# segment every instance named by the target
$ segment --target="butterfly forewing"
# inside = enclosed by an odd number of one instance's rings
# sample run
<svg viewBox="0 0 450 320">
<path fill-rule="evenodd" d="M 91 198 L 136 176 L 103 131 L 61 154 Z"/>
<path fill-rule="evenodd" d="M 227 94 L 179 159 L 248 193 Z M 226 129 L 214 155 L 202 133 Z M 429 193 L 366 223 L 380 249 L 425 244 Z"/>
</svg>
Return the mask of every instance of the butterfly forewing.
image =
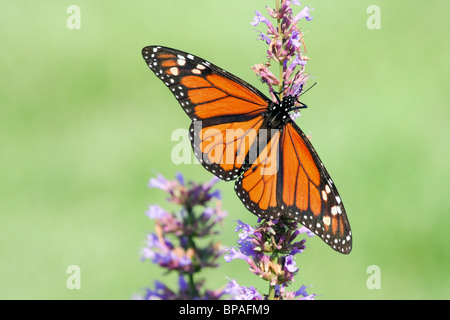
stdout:
<svg viewBox="0 0 450 320">
<path fill-rule="evenodd" d="M 205 60 L 188 53 L 169 48 L 158 46 L 151 46 L 143 49 L 142 54 L 149 67 L 168 87 L 188 115 L 193 120 L 189 130 L 190 137 L 195 156 L 205 168 L 223 180 L 230 180 L 235 179 L 243 172 L 242 168 L 252 147 L 263 121 L 261 115 L 268 111 L 270 100 L 255 88 L 247 83 Z"/>
<path fill-rule="evenodd" d="M 228 117 L 234 115 L 259 114 L 267 111 L 270 100 L 254 87 L 211 63 L 203 59 L 188 53 L 170 48 L 158 46 L 149 46 L 142 50 L 143 57 L 149 67 L 168 87 L 188 115 L 194 120 L 200 120 L 218 117 Z"/>
</svg>

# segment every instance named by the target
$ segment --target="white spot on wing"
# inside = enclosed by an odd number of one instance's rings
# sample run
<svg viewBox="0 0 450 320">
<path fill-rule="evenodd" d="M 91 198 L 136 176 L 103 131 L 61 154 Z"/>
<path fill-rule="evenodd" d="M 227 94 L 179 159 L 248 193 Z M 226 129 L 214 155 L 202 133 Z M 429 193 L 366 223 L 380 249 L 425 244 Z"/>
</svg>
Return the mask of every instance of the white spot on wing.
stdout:
<svg viewBox="0 0 450 320">
<path fill-rule="evenodd" d="M 172 67 L 171 69 L 170 67 L 170 71 L 173 75 L 177 76 L 179 73 L 179 71 L 177 67 Z"/>
<path fill-rule="evenodd" d="M 338 207 L 337 206 L 333 206 L 331 209 L 331 213 L 334 215 L 336 215 L 338 211 L 337 209 Z"/>
</svg>

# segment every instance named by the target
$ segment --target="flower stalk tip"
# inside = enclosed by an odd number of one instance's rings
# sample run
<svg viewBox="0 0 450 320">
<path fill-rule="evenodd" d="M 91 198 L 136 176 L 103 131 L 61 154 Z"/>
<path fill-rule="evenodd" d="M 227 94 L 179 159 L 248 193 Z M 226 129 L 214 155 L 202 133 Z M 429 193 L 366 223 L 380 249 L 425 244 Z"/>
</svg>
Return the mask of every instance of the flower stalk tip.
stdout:
<svg viewBox="0 0 450 320">
<path fill-rule="evenodd" d="M 303 19 L 310 22 L 313 18 L 311 15 L 312 8 L 306 6 L 297 14 L 293 15 L 292 5 L 301 6 L 300 2 L 292 0 L 276 0 L 276 9 L 266 7 L 270 17 L 276 20 L 276 26 L 267 18 L 262 15 L 260 11 L 256 11 L 251 25 L 255 27 L 263 23 L 267 26 L 265 33 L 256 29 L 259 34 L 258 39 L 263 41 L 268 45 L 267 54 L 268 61 L 264 64 L 258 64 L 252 67 L 262 82 L 267 84 L 274 102 L 278 102 L 275 92 L 277 92 L 280 100 L 285 95 L 298 96 L 307 80 L 308 76 L 305 71 L 305 65 L 309 59 L 306 54 L 307 52 L 304 41 L 303 34 L 298 24 Z M 279 68 L 278 77 L 268 69 L 273 61 Z M 276 91 L 274 87 L 279 87 Z"/>
<path fill-rule="evenodd" d="M 303 298 L 296 293 L 286 291 L 285 288 L 295 281 L 294 278 L 298 273 L 299 269 L 296 264 L 294 255 L 302 253 L 305 248 L 306 239 L 296 240 L 297 236 L 310 231 L 305 228 L 298 228 L 297 222 L 280 219 L 271 221 L 269 220 L 262 220 L 255 228 L 239 220 L 237 222 L 237 226 L 235 230 L 238 234 L 238 246 L 228 248 L 227 253 L 224 257 L 226 262 L 230 262 L 235 259 L 240 259 L 245 261 L 249 267 L 249 271 L 261 278 L 269 282 L 269 290 L 266 296 L 261 294 L 252 296 L 252 299 L 298 299 Z M 255 288 L 244 288 L 236 289 L 237 285 L 235 280 L 231 280 L 233 281 L 229 286 L 228 290 L 230 294 L 235 294 L 242 299 L 249 292 L 253 292 Z"/>
</svg>

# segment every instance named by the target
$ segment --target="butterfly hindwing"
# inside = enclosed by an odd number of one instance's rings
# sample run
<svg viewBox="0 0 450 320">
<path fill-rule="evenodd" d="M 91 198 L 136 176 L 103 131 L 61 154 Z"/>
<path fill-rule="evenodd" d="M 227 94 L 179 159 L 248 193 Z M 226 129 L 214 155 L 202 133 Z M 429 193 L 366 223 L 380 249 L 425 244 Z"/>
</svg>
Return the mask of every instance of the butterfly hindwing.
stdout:
<svg viewBox="0 0 450 320">
<path fill-rule="evenodd" d="M 269 219 L 275 219 L 279 217 L 281 213 L 279 205 L 279 191 L 277 182 L 279 171 L 279 150 L 280 130 L 275 130 L 272 132 L 266 130 L 261 132 L 269 133 L 271 134 L 260 134 L 258 144 L 261 150 L 258 154 L 256 160 L 252 162 L 251 166 L 239 178 L 235 184 L 235 190 L 238 196 L 249 211 L 262 218 Z"/>
<path fill-rule="evenodd" d="M 253 154 L 253 148 L 255 148 L 259 130 L 263 122 L 262 117 L 240 116 L 232 121 L 222 122 L 213 121 L 218 119 L 209 119 L 202 121 L 193 121 L 189 130 L 192 147 L 195 155 L 201 164 L 209 171 L 224 180 L 234 180 L 244 171 L 249 160 L 249 154 Z"/>
</svg>

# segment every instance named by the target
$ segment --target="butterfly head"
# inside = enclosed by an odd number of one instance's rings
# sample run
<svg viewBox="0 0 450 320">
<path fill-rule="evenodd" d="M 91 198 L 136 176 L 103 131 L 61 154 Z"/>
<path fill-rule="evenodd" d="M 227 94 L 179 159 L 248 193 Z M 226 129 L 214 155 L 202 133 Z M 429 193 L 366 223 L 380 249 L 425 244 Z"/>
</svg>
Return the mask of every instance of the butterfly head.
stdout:
<svg viewBox="0 0 450 320">
<path fill-rule="evenodd" d="M 279 103 L 281 109 L 287 112 L 289 112 L 300 109 L 307 108 L 307 105 L 303 103 L 299 100 L 300 95 L 294 95 L 296 96 L 291 95 L 287 95 L 283 97 L 283 98 Z"/>
<path fill-rule="evenodd" d="M 275 109 L 277 107 L 288 112 L 299 109 L 303 108 L 307 108 L 307 106 L 299 100 L 299 98 L 301 94 L 286 94 L 281 100 L 280 98 L 280 94 L 276 92 L 275 91 L 275 96 L 277 100 L 277 103 L 274 103 L 273 107 L 271 108 Z"/>
</svg>

